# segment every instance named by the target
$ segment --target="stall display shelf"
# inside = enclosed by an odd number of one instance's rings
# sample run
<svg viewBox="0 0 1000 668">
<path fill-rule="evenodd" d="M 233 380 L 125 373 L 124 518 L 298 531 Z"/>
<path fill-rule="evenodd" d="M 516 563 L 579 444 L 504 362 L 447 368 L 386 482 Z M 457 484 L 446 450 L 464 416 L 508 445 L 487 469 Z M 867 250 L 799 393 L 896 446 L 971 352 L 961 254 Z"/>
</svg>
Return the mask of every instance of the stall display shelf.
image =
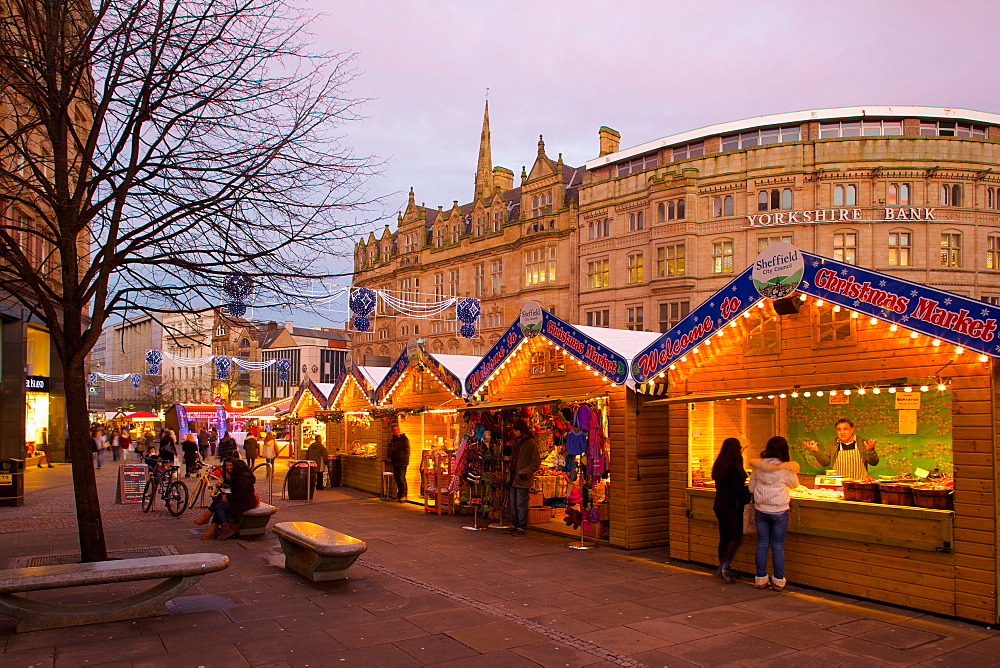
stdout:
<svg viewBox="0 0 1000 668">
<path fill-rule="evenodd" d="M 424 508 L 426 512 L 438 514 L 455 514 L 455 493 L 448 491 L 452 480 L 453 457 L 445 452 L 438 452 L 427 450 L 422 453 L 421 471 L 423 472 L 423 494 Z"/>
</svg>

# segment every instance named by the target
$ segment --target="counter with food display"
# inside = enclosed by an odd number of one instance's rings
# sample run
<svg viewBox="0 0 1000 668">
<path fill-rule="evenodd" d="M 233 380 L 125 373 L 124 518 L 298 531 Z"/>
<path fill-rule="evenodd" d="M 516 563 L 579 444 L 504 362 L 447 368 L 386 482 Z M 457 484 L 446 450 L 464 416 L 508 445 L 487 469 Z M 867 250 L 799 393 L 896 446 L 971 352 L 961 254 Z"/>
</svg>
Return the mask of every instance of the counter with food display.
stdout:
<svg viewBox="0 0 1000 668">
<path fill-rule="evenodd" d="M 998 463 L 994 416 L 1000 413 L 1000 378 L 994 356 L 1000 349 L 971 333 L 993 337 L 1000 308 L 778 244 L 780 252 L 766 248 L 752 265 L 639 356 L 633 376 L 637 382 L 667 382 L 667 398 L 647 398 L 641 407 L 668 406 L 670 463 L 669 520 L 671 558 L 717 565 L 720 528 L 712 507 L 711 470 L 724 439 L 737 438 L 743 446 L 746 469 L 774 435 L 786 438 L 791 459 L 798 465 L 800 487 L 792 490 L 784 548 L 786 582 L 993 624 L 998 622 Z M 788 286 L 776 286 L 752 277 L 756 269 L 795 263 Z M 753 575 L 756 536 L 746 536 L 733 561 L 733 570 Z M 879 308 L 854 295 L 854 287 L 882 302 L 899 308 Z"/>
</svg>

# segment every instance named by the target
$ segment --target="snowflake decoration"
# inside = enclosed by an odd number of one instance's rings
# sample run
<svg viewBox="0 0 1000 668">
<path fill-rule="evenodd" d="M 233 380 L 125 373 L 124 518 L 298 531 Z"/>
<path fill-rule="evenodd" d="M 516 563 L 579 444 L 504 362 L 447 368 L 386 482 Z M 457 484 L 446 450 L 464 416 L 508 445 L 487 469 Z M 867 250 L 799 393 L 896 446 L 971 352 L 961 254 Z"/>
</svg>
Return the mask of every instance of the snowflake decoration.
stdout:
<svg viewBox="0 0 1000 668">
<path fill-rule="evenodd" d="M 860 301 L 860 300 L 855 299 L 852 303 L 852 304 L 855 308 L 859 306 L 861 302 Z"/>
<path fill-rule="evenodd" d="M 840 273 L 843 277 L 844 276 L 848 275 L 849 271 L 849 270 L 845 268 L 840 271 Z"/>
<path fill-rule="evenodd" d="M 471 325 L 477 321 L 481 312 L 481 307 L 478 299 L 466 297 L 459 300 L 456 306 L 456 316 L 459 321 L 465 324 Z"/>
<path fill-rule="evenodd" d="M 813 261 L 811 266 L 815 268 L 820 266 L 820 262 L 817 261 Z"/>
<path fill-rule="evenodd" d="M 947 305 L 951 305 L 951 304 L 953 300 L 949 297 L 944 300 L 944 304 Z"/>
<path fill-rule="evenodd" d="M 887 283 L 885 280 L 880 280 L 879 285 L 881 287 L 885 287 Z"/>
<path fill-rule="evenodd" d="M 366 316 L 374 311 L 376 304 L 376 296 L 375 292 L 367 288 L 359 288 L 353 292 L 349 300 L 350 309 L 356 314 L 360 316 Z"/>
<path fill-rule="evenodd" d="M 277 359 L 276 365 L 280 381 L 288 381 L 291 368 L 291 361 L 287 359 Z"/>
<path fill-rule="evenodd" d="M 981 312 L 981 316 L 985 318 L 986 317 L 990 315 L 990 311 L 987 309 L 982 309 Z"/>
<path fill-rule="evenodd" d="M 901 322 L 908 322 L 909 318 L 909 316 L 908 315 L 904 315 L 900 318 Z"/>
<path fill-rule="evenodd" d="M 253 281 L 248 274 L 241 273 L 234 273 L 226 277 L 223 282 L 223 290 L 231 301 L 241 303 L 246 301 L 253 289 Z"/>
<path fill-rule="evenodd" d="M 229 357 L 224 355 L 215 357 L 215 365 L 217 373 L 217 378 L 220 380 L 227 380 L 228 376 L 228 372 L 231 366 L 231 361 Z"/>
<path fill-rule="evenodd" d="M 140 388 L 142 378 L 139 373 L 133 373 L 130 377 L 131 383 L 133 388 L 136 389 Z"/>
<path fill-rule="evenodd" d="M 913 290 L 910 292 L 910 296 L 913 297 L 917 297 L 919 293 L 917 290 Z"/>
<path fill-rule="evenodd" d="M 715 307 L 715 303 L 714 302 L 710 302 L 709 306 L 711 307 L 709 308 L 713 308 Z"/>
</svg>

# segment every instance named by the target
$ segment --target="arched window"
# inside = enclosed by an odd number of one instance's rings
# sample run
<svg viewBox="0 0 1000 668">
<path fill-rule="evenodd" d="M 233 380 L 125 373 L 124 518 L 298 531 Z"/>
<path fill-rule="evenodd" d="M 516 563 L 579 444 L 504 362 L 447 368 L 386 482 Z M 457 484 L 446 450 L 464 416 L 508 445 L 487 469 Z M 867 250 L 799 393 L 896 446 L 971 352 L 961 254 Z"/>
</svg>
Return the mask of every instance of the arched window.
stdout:
<svg viewBox="0 0 1000 668">
<path fill-rule="evenodd" d="M 782 190 L 781 195 L 781 208 L 787 210 L 793 208 L 793 194 L 791 189 L 787 188 Z"/>
<path fill-rule="evenodd" d="M 952 206 L 962 206 L 961 195 L 961 186 L 955 183 L 952 187 Z"/>
<path fill-rule="evenodd" d="M 767 191 L 761 191 L 758 195 L 758 211 L 765 211 L 769 210 L 769 197 Z"/>
<path fill-rule="evenodd" d="M 712 200 L 712 217 L 718 217 L 722 216 L 722 197 L 714 197 Z"/>
<path fill-rule="evenodd" d="M 677 207 L 677 219 L 682 220 L 686 219 L 685 206 L 685 201 L 682 197 L 682 199 L 678 200 Z"/>
<path fill-rule="evenodd" d="M 666 208 L 665 204 L 661 202 L 657 206 L 657 222 L 661 223 L 666 221 Z"/>
<path fill-rule="evenodd" d="M 723 205 L 723 215 L 728 216 L 734 215 L 734 199 L 732 195 L 728 195 L 724 198 Z"/>
<path fill-rule="evenodd" d="M 675 211 L 675 203 L 671 200 L 667 205 L 667 220 L 674 220 L 676 216 Z"/>
<path fill-rule="evenodd" d="M 888 241 L 889 249 L 888 262 L 890 266 L 911 266 L 912 236 L 912 231 L 905 229 L 890 231 Z"/>
</svg>

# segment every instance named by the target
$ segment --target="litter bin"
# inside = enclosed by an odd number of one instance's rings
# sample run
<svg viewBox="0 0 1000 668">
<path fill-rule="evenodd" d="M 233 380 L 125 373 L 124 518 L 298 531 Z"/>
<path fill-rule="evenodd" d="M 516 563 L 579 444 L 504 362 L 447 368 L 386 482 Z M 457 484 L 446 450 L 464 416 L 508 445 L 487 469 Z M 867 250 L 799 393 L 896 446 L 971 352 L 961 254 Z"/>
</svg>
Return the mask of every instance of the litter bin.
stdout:
<svg viewBox="0 0 1000 668">
<path fill-rule="evenodd" d="M 303 460 L 292 463 L 289 469 L 286 480 L 288 499 L 293 500 L 311 500 L 313 497 L 313 492 L 315 483 L 316 467 L 315 462 L 307 460 Z"/>
<path fill-rule="evenodd" d="M 341 459 L 338 455 L 327 459 L 328 486 L 333 487 L 339 487 L 342 483 L 342 468 Z"/>
<path fill-rule="evenodd" d="M 0 459 L 0 507 L 9 507 L 22 506 L 24 502 L 24 461 L 17 459 Z"/>
</svg>

